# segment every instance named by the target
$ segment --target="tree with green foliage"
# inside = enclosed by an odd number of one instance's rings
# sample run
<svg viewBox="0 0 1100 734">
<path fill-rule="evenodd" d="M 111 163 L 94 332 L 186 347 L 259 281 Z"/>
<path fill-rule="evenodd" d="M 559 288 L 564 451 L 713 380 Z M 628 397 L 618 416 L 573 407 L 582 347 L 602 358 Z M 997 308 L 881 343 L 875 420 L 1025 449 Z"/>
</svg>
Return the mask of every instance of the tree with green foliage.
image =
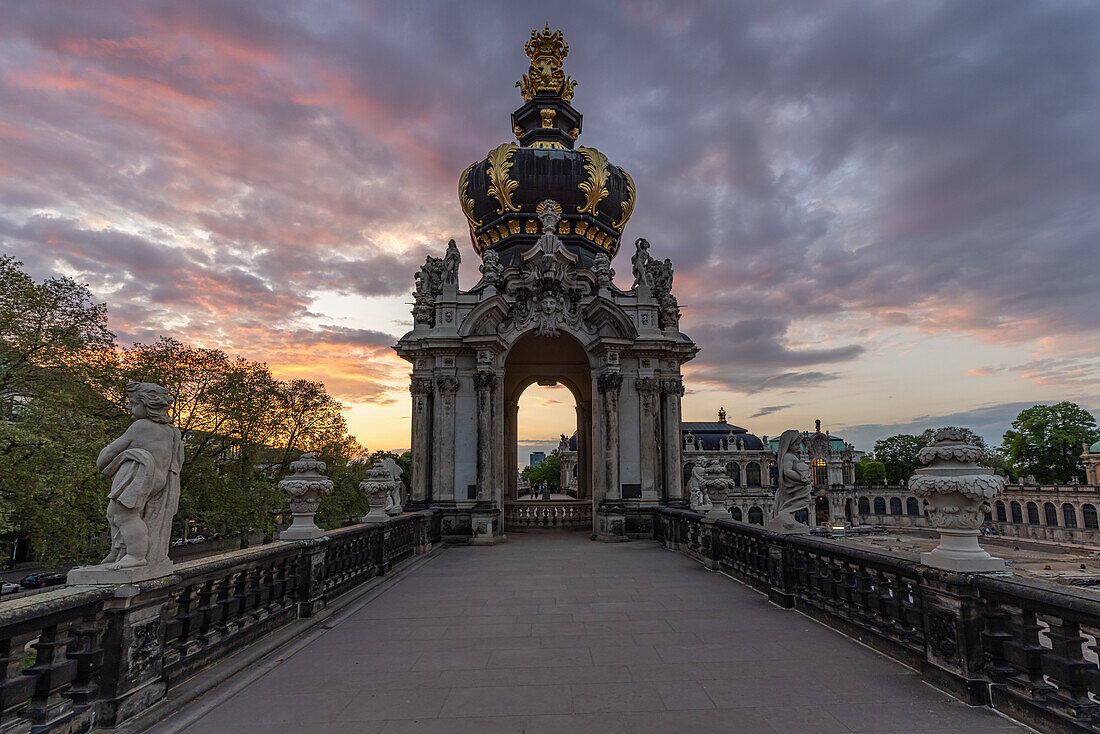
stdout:
<svg viewBox="0 0 1100 734">
<path fill-rule="evenodd" d="M 1100 439 L 1096 419 L 1091 413 L 1075 403 L 1065 401 L 1052 405 L 1036 405 L 1020 412 L 1003 438 L 1003 451 L 1017 476 L 1033 475 L 1041 482 L 1069 482 L 1075 477 L 1083 478 L 1082 444 L 1090 445 Z"/>
<path fill-rule="evenodd" d="M 560 484 L 560 453 L 558 449 L 554 449 L 543 461 L 536 465 L 525 467 L 522 473 L 532 488 L 545 484 L 553 490 L 558 489 Z"/>
<path fill-rule="evenodd" d="M 900 434 L 876 441 L 874 448 L 874 458 L 885 466 L 886 478 L 890 483 L 898 483 L 909 479 L 920 465 L 918 457 L 919 450 L 929 444 L 922 437 L 908 434 Z"/>
<path fill-rule="evenodd" d="M 870 456 L 864 454 L 854 466 L 856 483 L 865 484 L 881 484 L 886 477 L 886 470 L 884 464 Z"/>
<path fill-rule="evenodd" d="M 68 278 L 51 278 L 37 284 L 12 257 L 2 256 L 0 260 L 0 478 L 0 530 L 29 539 L 38 558 L 51 566 L 85 559 L 95 550 L 90 543 L 106 529 L 105 515 L 107 483 L 95 468 L 95 458 L 101 448 L 127 428 L 128 419 L 119 406 L 123 393 L 117 379 L 114 335 L 108 330 L 106 306 L 93 300 L 87 288 Z"/>
</svg>

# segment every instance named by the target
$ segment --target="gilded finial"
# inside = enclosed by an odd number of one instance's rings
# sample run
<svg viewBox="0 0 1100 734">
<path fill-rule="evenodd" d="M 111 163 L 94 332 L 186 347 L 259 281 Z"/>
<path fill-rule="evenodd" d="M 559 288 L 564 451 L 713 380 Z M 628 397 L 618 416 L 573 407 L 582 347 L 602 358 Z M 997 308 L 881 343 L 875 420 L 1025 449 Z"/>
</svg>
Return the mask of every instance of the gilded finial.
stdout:
<svg viewBox="0 0 1100 734">
<path fill-rule="evenodd" d="M 561 69 L 564 59 L 568 55 L 569 47 L 561 30 L 551 33 L 548 23 L 542 33 L 532 30 L 530 39 L 525 45 L 525 51 L 531 62 L 528 72 L 516 85 L 520 90 L 524 101 L 530 101 L 538 92 L 550 92 L 558 95 L 567 102 L 572 99 L 576 82 L 567 77 Z"/>
</svg>

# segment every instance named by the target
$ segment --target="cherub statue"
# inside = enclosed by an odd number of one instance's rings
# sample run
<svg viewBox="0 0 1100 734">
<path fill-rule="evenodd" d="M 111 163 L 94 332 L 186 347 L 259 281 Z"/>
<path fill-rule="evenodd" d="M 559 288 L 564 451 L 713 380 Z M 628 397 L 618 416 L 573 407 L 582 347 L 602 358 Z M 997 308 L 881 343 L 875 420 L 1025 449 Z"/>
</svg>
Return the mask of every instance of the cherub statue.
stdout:
<svg viewBox="0 0 1100 734">
<path fill-rule="evenodd" d="M 801 443 L 801 434 L 794 428 L 781 433 L 778 450 L 778 484 L 775 496 L 772 516 L 766 524 L 766 529 L 779 533 L 800 533 L 809 532 L 809 527 L 795 519 L 794 514 L 800 510 L 808 510 L 811 491 L 811 477 L 809 464 L 797 454 Z"/>
<path fill-rule="evenodd" d="M 101 563 L 109 571 L 167 563 L 172 521 L 178 507 L 180 488 L 180 472 L 184 459 L 184 445 L 179 430 L 171 424 L 168 413 L 173 401 L 168 389 L 152 383 L 129 382 L 126 388 L 133 421 L 124 434 L 102 450 L 97 459 L 97 467 L 112 480 L 107 516 L 111 532 L 111 550 Z"/>
<path fill-rule="evenodd" d="M 402 478 L 402 471 L 392 457 L 386 457 L 381 463 L 389 473 L 391 483 L 390 488 L 387 494 L 385 504 L 383 509 L 386 514 L 391 516 L 401 514 L 403 509 L 405 486 Z"/>
<path fill-rule="evenodd" d="M 704 466 L 698 465 L 693 467 L 687 486 L 690 506 L 692 510 L 703 512 L 713 510 L 713 505 L 709 497 Z"/>
</svg>

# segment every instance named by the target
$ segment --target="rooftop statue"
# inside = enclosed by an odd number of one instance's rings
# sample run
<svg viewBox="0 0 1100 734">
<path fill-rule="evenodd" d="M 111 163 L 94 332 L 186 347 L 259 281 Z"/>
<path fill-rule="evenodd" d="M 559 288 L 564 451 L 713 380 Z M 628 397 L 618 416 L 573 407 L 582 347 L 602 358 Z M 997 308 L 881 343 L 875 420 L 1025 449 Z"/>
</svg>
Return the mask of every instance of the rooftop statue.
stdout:
<svg viewBox="0 0 1100 734">
<path fill-rule="evenodd" d="M 112 480 L 107 515 L 111 537 L 111 549 L 100 565 L 76 568 L 69 575 L 69 583 L 124 583 L 165 575 L 172 572 L 172 563 L 168 557 L 172 520 L 178 508 L 180 489 L 179 475 L 184 459 L 184 445 L 179 430 L 171 424 L 168 413 L 173 401 L 168 389 L 152 383 L 130 382 L 126 389 L 133 421 L 124 434 L 102 450 L 97 459 L 97 467 Z"/>
</svg>

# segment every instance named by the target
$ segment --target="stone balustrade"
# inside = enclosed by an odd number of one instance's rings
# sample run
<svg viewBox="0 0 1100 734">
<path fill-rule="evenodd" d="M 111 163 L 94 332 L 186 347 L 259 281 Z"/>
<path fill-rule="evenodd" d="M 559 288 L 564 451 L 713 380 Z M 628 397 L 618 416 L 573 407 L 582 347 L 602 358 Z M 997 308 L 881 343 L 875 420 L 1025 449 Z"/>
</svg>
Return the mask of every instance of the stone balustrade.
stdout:
<svg viewBox="0 0 1100 734">
<path fill-rule="evenodd" d="M 591 501 L 563 500 L 532 500 L 505 504 L 505 529 L 529 529 L 542 527 L 561 528 L 592 528 L 592 505 Z"/>
<path fill-rule="evenodd" d="M 0 603 L 0 733 L 76 732 L 119 725 L 160 700 L 179 683 L 283 625 L 317 613 L 331 601 L 415 554 L 426 553 L 440 538 L 439 513 L 424 511 L 398 516 L 383 523 L 342 528 L 315 539 L 280 542 L 180 564 L 170 576 L 125 586 L 69 586 Z"/>
<path fill-rule="evenodd" d="M 797 610 L 919 671 L 925 680 L 972 705 L 990 706 L 1042 731 L 1100 731 L 1100 673 L 1096 649 L 1100 641 L 1100 600 L 1091 592 L 1003 575 L 977 575 L 942 571 L 892 556 L 806 535 L 776 535 L 758 526 L 731 520 L 705 521 L 700 513 L 663 508 L 656 512 L 655 535 L 666 547 L 684 552 L 764 593 L 777 605 Z"/>
</svg>

